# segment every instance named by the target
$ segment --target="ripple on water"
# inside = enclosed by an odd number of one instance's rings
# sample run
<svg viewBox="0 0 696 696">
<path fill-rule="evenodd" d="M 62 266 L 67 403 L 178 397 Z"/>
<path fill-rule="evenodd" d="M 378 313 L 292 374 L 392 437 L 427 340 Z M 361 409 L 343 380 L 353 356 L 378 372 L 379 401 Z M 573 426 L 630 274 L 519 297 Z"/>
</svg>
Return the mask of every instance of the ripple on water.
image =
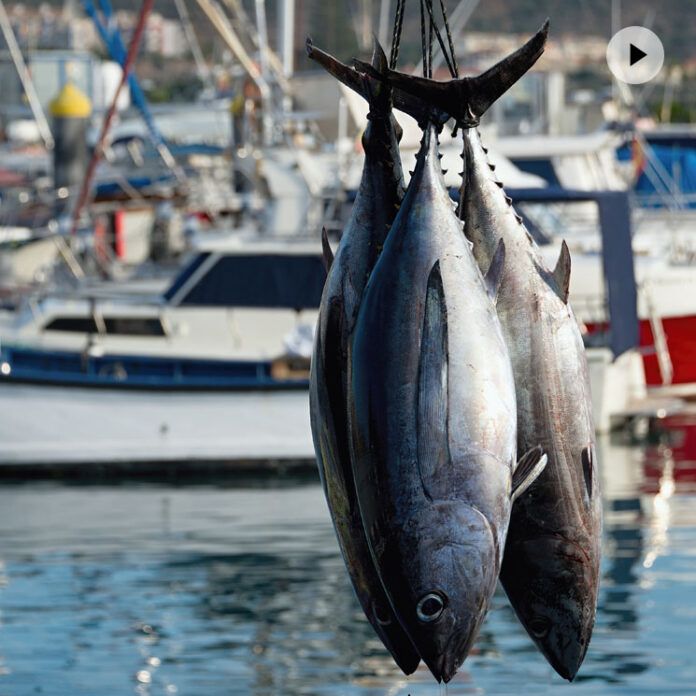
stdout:
<svg viewBox="0 0 696 696">
<path fill-rule="evenodd" d="M 398 672 L 362 616 L 342 565 L 319 485 L 244 488 L 142 486 L 133 484 L 116 487 L 6 486 L 0 490 L 0 694 L 104 694 L 249 694 L 255 696 L 339 695 L 344 696 L 435 696 L 441 692 L 423 667 L 408 679 Z M 680 465 L 664 468 L 664 449 L 623 447 L 604 442 L 601 448 L 606 510 L 602 588 L 596 630 L 586 662 L 569 693 L 576 695 L 651 694 L 692 693 L 695 681 L 693 589 L 696 585 L 696 495 L 679 483 L 682 473 L 690 486 L 692 468 Z M 471 657 L 446 691 L 448 696 L 479 694 L 557 694 L 563 683 L 539 655 L 518 623 L 502 592 L 498 592 Z M 665 471 L 675 480 L 663 487 Z"/>
</svg>

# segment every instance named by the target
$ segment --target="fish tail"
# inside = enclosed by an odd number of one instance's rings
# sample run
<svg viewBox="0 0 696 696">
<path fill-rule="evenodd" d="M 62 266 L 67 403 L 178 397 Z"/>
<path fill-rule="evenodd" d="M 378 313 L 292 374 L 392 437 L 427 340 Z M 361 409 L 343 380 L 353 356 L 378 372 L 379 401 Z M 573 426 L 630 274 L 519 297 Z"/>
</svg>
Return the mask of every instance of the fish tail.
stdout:
<svg viewBox="0 0 696 696">
<path fill-rule="evenodd" d="M 479 119 L 490 107 L 497 100 L 528 72 L 544 52 L 549 30 L 549 20 L 547 19 L 542 26 L 530 40 L 517 50 L 480 75 L 471 78 L 471 91 L 470 110 L 475 118 Z"/>
<path fill-rule="evenodd" d="M 414 115 L 423 128 L 424 119 L 441 124 L 446 120 L 442 115 L 453 117 L 459 126 L 467 128 L 477 126 L 482 115 L 533 66 L 544 51 L 548 35 L 549 23 L 547 19 L 537 33 L 520 48 L 480 75 L 455 79 L 443 82 L 390 70 L 382 74 L 371 66 L 360 61 L 353 61 L 357 69 L 378 80 L 387 81 L 394 89 L 394 98 L 398 108 L 403 108 L 396 102 L 410 95 L 415 104 L 420 103 L 420 113 Z M 428 107 L 423 112 L 423 104 Z"/>
</svg>

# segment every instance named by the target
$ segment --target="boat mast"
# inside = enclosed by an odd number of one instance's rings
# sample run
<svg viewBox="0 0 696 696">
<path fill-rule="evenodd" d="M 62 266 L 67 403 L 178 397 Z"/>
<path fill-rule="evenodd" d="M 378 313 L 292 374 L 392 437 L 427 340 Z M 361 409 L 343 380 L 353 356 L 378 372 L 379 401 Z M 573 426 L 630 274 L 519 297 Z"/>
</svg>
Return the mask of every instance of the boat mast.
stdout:
<svg viewBox="0 0 696 696">
<path fill-rule="evenodd" d="M 269 51 L 266 13 L 264 0 L 255 0 L 255 6 L 256 20 L 259 43 L 259 60 L 261 69 L 261 73 L 265 81 L 269 82 L 268 49 Z"/>
<path fill-rule="evenodd" d="M 54 146 L 54 140 L 47 120 L 37 94 L 29 71 L 24 60 L 9 19 L 3 0 L 0 0 L 0 27 L 24 91 L 26 95 L 34 118 L 37 124 L 38 130 L 47 150 L 52 150 Z"/>
<path fill-rule="evenodd" d="M 281 21 L 282 31 L 282 43 L 281 50 L 283 75 L 286 80 L 290 79 L 294 72 L 295 27 L 295 0 L 285 0 L 281 3 L 282 7 Z M 283 108 L 286 113 L 292 111 L 292 102 L 289 90 L 284 89 Z"/>
</svg>

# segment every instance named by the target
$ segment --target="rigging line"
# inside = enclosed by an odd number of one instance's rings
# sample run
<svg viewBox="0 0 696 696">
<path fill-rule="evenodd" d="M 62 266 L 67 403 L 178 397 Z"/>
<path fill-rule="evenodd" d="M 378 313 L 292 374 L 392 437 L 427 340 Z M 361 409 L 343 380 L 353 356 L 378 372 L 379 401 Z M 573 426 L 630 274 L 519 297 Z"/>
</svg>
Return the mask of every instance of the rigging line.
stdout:
<svg viewBox="0 0 696 696">
<path fill-rule="evenodd" d="M 43 109 L 28 67 L 25 62 L 19 46 L 9 17 L 6 10 L 4 3 L 0 0 L 0 27 L 12 60 L 15 67 L 40 135 L 48 152 L 54 148 L 54 141 L 50 126 Z"/>
<path fill-rule="evenodd" d="M 434 25 L 435 33 L 437 39 L 444 58 L 451 75 L 455 77 L 455 72 L 447 52 L 444 42 L 435 22 L 432 5 L 432 0 L 425 0 L 425 5 L 428 11 L 432 25 Z"/>
<path fill-rule="evenodd" d="M 197 71 L 200 79 L 207 88 L 214 90 L 214 86 L 210 70 L 205 60 L 186 5 L 184 0 L 174 0 L 184 34 L 196 66 Z"/>
<path fill-rule="evenodd" d="M 457 63 L 453 41 L 445 4 L 444 0 L 440 0 L 440 6 L 447 37 L 454 72 L 453 76 L 457 78 L 459 77 L 458 65 Z"/>
<path fill-rule="evenodd" d="M 104 118 L 100 135 L 85 173 L 77 201 L 73 210 L 71 232 L 73 236 L 76 234 L 82 209 L 87 202 L 97 165 L 104 152 L 105 144 L 111 124 L 116 111 L 119 97 L 128 79 L 139 50 L 145 28 L 146 22 L 152 9 L 155 0 L 144 0 L 141 6 L 137 21 L 126 56 L 122 66 L 122 74 L 121 79 L 112 99 L 109 109 Z"/>
</svg>

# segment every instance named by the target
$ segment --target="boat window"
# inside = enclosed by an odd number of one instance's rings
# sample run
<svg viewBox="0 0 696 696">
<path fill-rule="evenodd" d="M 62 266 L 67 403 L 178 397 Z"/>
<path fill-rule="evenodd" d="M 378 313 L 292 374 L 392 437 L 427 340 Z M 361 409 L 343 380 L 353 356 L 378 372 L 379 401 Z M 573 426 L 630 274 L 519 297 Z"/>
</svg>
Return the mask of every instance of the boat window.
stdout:
<svg viewBox="0 0 696 696">
<path fill-rule="evenodd" d="M 156 318 L 136 317 L 105 317 L 104 322 L 107 334 L 118 335 L 143 336 L 165 336 L 165 332 L 160 320 Z M 44 331 L 57 331 L 81 333 L 98 333 L 97 326 L 93 317 L 57 317 L 44 326 Z"/>
<path fill-rule="evenodd" d="M 181 301 L 181 305 L 229 306 L 263 308 L 313 309 L 319 306 L 326 274 L 319 255 L 270 255 L 238 255 L 223 257 L 193 286 Z"/>
<path fill-rule="evenodd" d="M 210 257 L 208 252 L 198 253 L 192 260 L 187 263 L 176 277 L 164 296 L 165 300 L 171 300 L 189 280 L 202 264 Z"/>
<path fill-rule="evenodd" d="M 97 333 L 97 328 L 94 319 L 90 317 L 61 317 L 52 320 L 42 328 L 45 331 L 58 331 L 84 333 Z"/>
<path fill-rule="evenodd" d="M 127 317 L 113 317 L 104 319 L 106 330 L 108 334 L 114 334 L 138 336 L 164 336 L 165 334 L 161 321 L 155 318 Z"/>
</svg>

